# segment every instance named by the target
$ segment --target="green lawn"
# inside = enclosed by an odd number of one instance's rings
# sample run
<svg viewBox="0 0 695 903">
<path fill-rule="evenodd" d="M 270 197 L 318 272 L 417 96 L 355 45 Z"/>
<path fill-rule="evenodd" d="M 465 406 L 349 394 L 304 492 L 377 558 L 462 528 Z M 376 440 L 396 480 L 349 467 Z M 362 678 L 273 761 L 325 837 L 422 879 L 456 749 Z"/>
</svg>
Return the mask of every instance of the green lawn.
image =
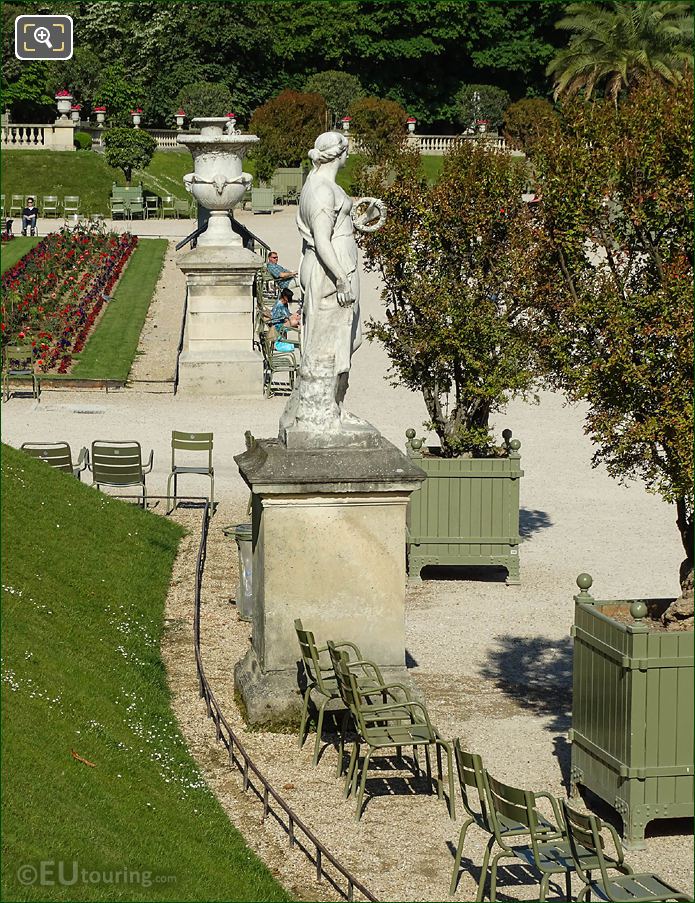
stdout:
<svg viewBox="0 0 695 903">
<path fill-rule="evenodd" d="M 140 333 L 161 272 L 168 242 L 164 239 L 145 239 L 141 238 L 118 283 L 115 292 L 95 330 L 89 339 L 82 353 L 76 357 L 68 378 L 127 380 L 137 349 Z"/>
<path fill-rule="evenodd" d="M 290 899 L 247 846 L 207 787 L 186 746 L 170 707 L 170 696 L 160 652 L 165 598 L 182 529 L 167 519 L 107 497 L 8 446 L 2 446 L 2 752 L 5 765 L 2 787 L 3 823 L 2 900 L 90 900 L 273 901 Z M 113 878 L 125 869 L 131 874 L 126 880 Z M 77 883 L 65 883 L 73 878 L 73 863 L 77 863 Z M 36 872 L 44 862 L 43 884 Z"/>
<path fill-rule="evenodd" d="M 81 209 L 84 214 L 99 213 L 108 215 L 112 183 L 125 184 L 123 174 L 107 165 L 103 155 L 92 151 L 59 152 L 15 150 L 2 152 L 2 183 L 7 203 L 12 194 L 34 194 L 41 210 L 43 196 L 54 194 L 61 200 L 66 195 L 78 195 L 81 199 Z M 145 190 L 161 196 L 171 195 L 187 201 L 191 198 L 183 186 L 182 177 L 193 169 L 190 152 L 182 151 L 157 151 L 147 170 L 134 172 L 133 184 L 142 183 Z M 437 179 L 443 163 L 443 157 L 422 157 L 423 169 L 431 183 Z M 357 155 L 349 157 L 345 168 L 338 174 L 338 181 L 347 192 L 351 190 L 352 174 L 359 159 Z M 253 159 L 244 158 L 244 169 L 255 176 L 255 168 Z"/>
<path fill-rule="evenodd" d="M 4 272 L 15 264 L 25 254 L 41 240 L 39 237 L 24 237 L 20 235 L 15 237 L 12 241 L 2 243 L 1 254 L 1 272 Z"/>
</svg>

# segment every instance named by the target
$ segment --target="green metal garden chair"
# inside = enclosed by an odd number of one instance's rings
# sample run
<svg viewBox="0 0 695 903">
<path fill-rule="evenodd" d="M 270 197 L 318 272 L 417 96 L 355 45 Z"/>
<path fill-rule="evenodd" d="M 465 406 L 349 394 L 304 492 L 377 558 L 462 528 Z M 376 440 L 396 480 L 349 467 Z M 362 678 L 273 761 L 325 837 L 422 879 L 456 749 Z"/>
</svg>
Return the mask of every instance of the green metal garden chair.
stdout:
<svg viewBox="0 0 695 903">
<path fill-rule="evenodd" d="M 178 218 L 177 209 L 175 203 L 175 198 L 172 196 L 161 196 L 160 217 L 165 218 L 168 216 L 173 216 L 174 218 Z"/>
<path fill-rule="evenodd" d="M 398 757 L 403 746 L 423 746 L 426 758 L 428 782 L 431 787 L 431 770 L 429 760 L 429 750 L 432 745 L 436 748 L 438 767 L 437 790 L 439 799 L 443 798 L 442 749 L 447 754 L 449 791 L 448 806 L 450 817 L 455 818 L 454 782 L 451 744 L 443 739 L 431 722 L 424 704 L 407 698 L 391 702 L 373 701 L 367 692 L 359 687 L 356 677 L 350 669 L 347 655 L 329 641 L 328 646 L 342 700 L 354 719 L 357 735 L 352 748 L 346 781 L 346 796 L 357 791 L 356 820 L 360 820 L 369 764 L 374 753 L 387 748 L 395 748 Z M 363 760 L 358 790 L 357 779 L 360 768 L 360 747 L 362 741 L 368 748 Z M 381 691 L 391 691 L 396 687 L 403 689 L 401 684 L 385 684 Z"/>
<path fill-rule="evenodd" d="M 42 215 L 45 217 L 58 217 L 59 213 L 59 201 L 57 196 L 43 196 Z"/>
<path fill-rule="evenodd" d="M 66 220 L 69 216 L 80 215 L 80 196 L 64 196 L 63 205 L 63 213 Z"/>
<path fill-rule="evenodd" d="M 147 498 L 145 476 L 152 471 L 153 453 L 151 450 L 147 464 L 143 466 L 141 447 L 137 441 L 93 441 L 91 449 L 89 468 L 93 476 L 93 485 L 98 489 L 103 485 L 124 489 L 128 487 L 137 487 L 142 493 L 141 507 L 146 508 Z"/>
<path fill-rule="evenodd" d="M 605 824 L 595 816 L 580 813 L 573 809 L 563 800 L 562 805 L 570 852 L 575 870 L 584 885 L 577 897 L 578 901 L 588 900 L 592 892 L 600 900 L 616 903 L 650 903 L 654 901 L 673 901 L 690 900 L 690 896 L 670 885 L 654 874 L 634 874 L 632 869 L 624 861 L 624 852 L 617 831 L 609 824 Z M 617 856 L 615 860 L 605 854 L 605 842 L 601 832 L 606 827 L 611 835 Z M 598 868 L 601 878 L 592 881 L 591 871 Z M 608 871 L 619 871 L 619 876 L 609 877 Z M 593 864 L 587 864 L 587 854 L 593 858 Z"/>
<path fill-rule="evenodd" d="M 185 474 L 195 474 L 208 476 L 210 480 L 210 494 L 209 498 L 210 506 L 214 505 L 214 469 L 212 461 L 213 445 L 213 433 L 209 432 L 199 433 L 190 433 L 172 430 L 171 443 L 172 461 L 170 474 L 167 483 L 167 514 L 177 506 L 177 485 L 179 476 Z M 177 452 L 187 454 L 186 464 L 177 463 Z M 190 460 L 191 455 L 198 455 L 198 463 L 192 464 Z M 173 480 L 173 505 L 171 504 L 172 494 L 170 488 Z M 201 455 L 206 462 L 201 461 Z"/>
<path fill-rule="evenodd" d="M 480 755 L 463 750 L 457 737 L 454 741 L 454 750 L 463 805 L 468 817 L 461 828 L 456 853 L 450 888 L 450 894 L 454 894 L 458 880 L 462 855 L 468 829 L 473 823 L 491 836 L 483 860 L 476 899 L 481 901 L 484 887 L 491 848 L 495 841 L 495 827 L 503 838 L 516 838 L 529 833 L 528 825 L 497 815 L 491 804 L 486 772 Z M 536 823 L 538 833 L 557 834 L 558 830 L 553 824 L 544 818 L 540 812 L 536 811 Z"/>
<path fill-rule="evenodd" d="M 145 209 L 145 214 L 147 219 L 154 217 L 155 219 L 159 214 L 159 197 L 155 195 L 148 195 L 144 197 Z"/>
<path fill-rule="evenodd" d="M 41 377 L 37 371 L 34 359 L 34 350 L 31 344 L 16 344 L 5 346 L 2 355 L 2 398 L 7 402 L 10 397 L 10 379 L 31 380 L 31 396 L 40 402 L 41 391 Z"/>
<path fill-rule="evenodd" d="M 303 747 L 308 731 L 308 713 L 311 694 L 315 692 L 323 697 L 318 707 L 317 729 L 312 764 L 318 764 L 325 708 L 330 702 L 338 702 L 345 715 L 349 715 L 349 711 L 342 701 L 334 669 L 330 657 L 327 645 L 319 647 L 315 640 L 313 632 L 305 630 L 300 619 L 295 619 L 294 624 L 301 652 L 302 665 L 306 681 L 298 740 L 299 749 Z M 384 695 L 384 679 L 377 665 L 363 657 L 357 645 L 349 641 L 333 642 L 334 648 L 344 651 L 348 648 L 355 657 L 349 659 L 348 666 L 355 673 L 359 685 L 364 691 Z M 340 737 L 338 775 L 342 774 L 344 741 L 347 720 L 344 716 Z"/>
<path fill-rule="evenodd" d="M 486 772 L 487 785 L 491 808 L 494 813 L 495 841 L 501 849 L 493 856 L 490 868 L 490 901 L 496 900 L 497 871 L 499 860 L 506 857 L 515 858 L 540 875 L 539 902 L 545 901 L 550 880 L 553 875 L 565 875 L 566 899 L 571 900 L 571 874 L 576 869 L 566 835 L 558 800 L 547 792 L 533 792 L 512 787 L 496 780 Z M 522 845 L 513 845 L 501 829 L 510 822 L 524 826 L 530 841 Z M 542 798 L 549 802 L 557 828 L 554 832 L 546 829 L 547 822 L 538 822 L 538 802 Z M 585 849 L 578 849 L 577 854 L 584 867 L 589 870 L 598 866 L 598 861 L 594 853 Z"/>
<path fill-rule="evenodd" d="M 81 448 L 76 465 L 73 464 L 70 445 L 66 442 L 56 442 L 54 443 L 23 443 L 20 448 L 30 456 L 39 459 L 53 468 L 81 479 L 81 473 L 88 467 L 89 453 L 86 447 Z"/>
<path fill-rule="evenodd" d="M 24 207 L 24 195 L 11 194 L 9 213 L 9 217 L 20 216 Z"/>
</svg>

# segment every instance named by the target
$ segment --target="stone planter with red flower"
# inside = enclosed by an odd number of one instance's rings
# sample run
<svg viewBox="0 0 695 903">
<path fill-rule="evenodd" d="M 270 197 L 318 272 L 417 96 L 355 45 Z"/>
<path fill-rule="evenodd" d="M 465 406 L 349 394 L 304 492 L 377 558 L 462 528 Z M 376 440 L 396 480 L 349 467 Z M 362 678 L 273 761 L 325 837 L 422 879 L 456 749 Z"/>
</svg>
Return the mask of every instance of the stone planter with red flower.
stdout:
<svg viewBox="0 0 695 903">
<path fill-rule="evenodd" d="M 68 122 L 74 98 L 72 94 L 66 89 L 61 89 L 55 93 L 55 99 L 59 116 L 59 121 Z"/>
</svg>

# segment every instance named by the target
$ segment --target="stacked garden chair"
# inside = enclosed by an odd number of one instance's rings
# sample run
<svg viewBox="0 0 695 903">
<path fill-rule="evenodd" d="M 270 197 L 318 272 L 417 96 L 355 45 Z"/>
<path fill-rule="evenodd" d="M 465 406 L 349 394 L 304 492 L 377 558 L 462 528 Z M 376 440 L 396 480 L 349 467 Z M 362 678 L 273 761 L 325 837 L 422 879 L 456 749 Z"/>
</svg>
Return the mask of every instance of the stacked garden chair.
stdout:
<svg viewBox="0 0 695 903">
<path fill-rule="evenodd" d="M 416 755 L 416 747 L 424 747 L 428 782 L 431 788 L 430 748 L 435 747 L 438 765 L 437 786 L 438 798 L 443 799 L 442 751 L 447 755 L 449 788 L 448 805 L 450 817 L 455 819 L 454 787 L 451 744 L 443 739 L 431 722 L 426 708 L 419 702 L 407 698 L 395 701 L 373 700 L 368 692 L 361 688 L 350 666 L 348 656 L 329 640 L 328 646 L 342 700 L 352 716 L 357 735 L 352 748 L 345 786 L 345 796 L 357 794 L 356 820 L 360 821 L 367 775 L 372 755 L 393 747 L 400 758 L 402 746 L 413 746 L 415 771 L 420 773 Z M 386 684 L 379 690 L 392 693 L 394 689 L 406 690 L 401 684 Z M 368 747 L 362 762 L 360 780 L 360 750 L 362 742 Z"/>
<path fill-rule="evenodd" d="M 301 661 L 306 683 L 298 741 L 299 748 L 302 748 L 308 733 L 308 720 L 310 699 L 313 691 L 322 698 L 317 708 L 317 729 L 312 763 L 316 765 L 319 759 L 323 723 L 326 706 L 330 703 L 336 703 L 344 713 L 340 737 L 338 776 L 342 773 L 345 728 L 349 711 L 342 701 L 334 669 L 330 659 L 327 645 L 319 647 L 311 631 L 305 630 L 300 619 L 295 619 L 294 624 L 301 652 Z M 376 664 L 364 659 L 359 649 L 354 643 L 344 641 L 333 644 L 335 648 L 344 650 L 349 648 L 356 658 L 349 660 L 349 668 L 356 673 L 356 680 L 365 693 L 380 694 L 385 698 L 384 681 L 380 670 Z"/>
</svg>

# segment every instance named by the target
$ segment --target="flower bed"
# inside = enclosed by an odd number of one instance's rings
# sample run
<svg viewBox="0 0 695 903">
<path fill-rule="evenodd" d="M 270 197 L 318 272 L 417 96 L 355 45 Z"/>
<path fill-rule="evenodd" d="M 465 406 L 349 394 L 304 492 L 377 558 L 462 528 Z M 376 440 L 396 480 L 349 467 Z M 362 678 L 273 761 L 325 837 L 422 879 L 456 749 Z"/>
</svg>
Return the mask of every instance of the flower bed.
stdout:
<svg viewBox="0 0 695 903">
<path fill-rule="evenodd" d="M 136 236 L 104 232 L 102 228 L 80 226 L 70 229 L 66 227 L 48 236 L 2 275 L 2 345 L 30 342 L 35 350 L 36 364 L 40 371 L 68 372 L 74 355 L 81 351 L 100 312 L 138 241 Z"/>
</svg>

